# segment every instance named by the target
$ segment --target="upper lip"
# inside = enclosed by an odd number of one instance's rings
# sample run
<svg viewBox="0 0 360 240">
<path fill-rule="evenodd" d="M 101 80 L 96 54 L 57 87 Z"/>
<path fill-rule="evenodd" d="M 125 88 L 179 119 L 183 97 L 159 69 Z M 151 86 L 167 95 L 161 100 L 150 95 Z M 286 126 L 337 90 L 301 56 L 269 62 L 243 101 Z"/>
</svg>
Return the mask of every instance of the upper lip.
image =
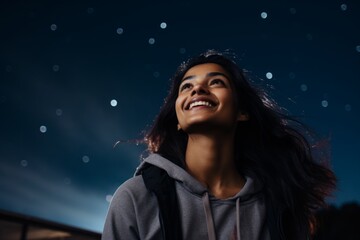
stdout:
<svg viewBox="0 0 360 240">
<path fill-rule="evenodd" d="M 191 104 L 195 102 L 200 101 L 208 102 L 213 106 L 217 105 L 216 104 L 213 100 L 207 97 L 194 97 L 196 98 L 192 98 L 185 106 L 185 110 L 189 110 Z"/>
</svg>

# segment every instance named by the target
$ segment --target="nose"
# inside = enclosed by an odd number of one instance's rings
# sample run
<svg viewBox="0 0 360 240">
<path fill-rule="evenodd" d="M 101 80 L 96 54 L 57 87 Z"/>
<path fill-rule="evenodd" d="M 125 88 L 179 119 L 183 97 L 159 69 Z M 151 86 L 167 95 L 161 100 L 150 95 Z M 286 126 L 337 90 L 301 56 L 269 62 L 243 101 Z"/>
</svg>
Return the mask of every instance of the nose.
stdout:
<svg viewBox="0 0 360 240">
<path fill-rule="evenodd" d="M 209 93 L 208 89 L 204 86 L 202 85 L 204 84 L 196 84 L 193 88 L 191 93 L 191 97 L 192 96 L 196 94 L 201 95 L 205 95 Z"/>
</svg>

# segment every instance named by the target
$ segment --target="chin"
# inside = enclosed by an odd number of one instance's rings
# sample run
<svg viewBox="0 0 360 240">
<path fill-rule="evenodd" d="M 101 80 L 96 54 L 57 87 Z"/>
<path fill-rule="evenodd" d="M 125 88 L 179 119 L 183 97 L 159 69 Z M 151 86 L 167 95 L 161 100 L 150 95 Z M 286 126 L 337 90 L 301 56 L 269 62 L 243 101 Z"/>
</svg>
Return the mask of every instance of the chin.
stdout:
<svg viewBox="0 0 360 240">
<path fill-rule="evenodd" d="M 214 130 L 218 132 L 218 131 L 222 131 L 227 132 L 230 130 L 236 129 L 235 128 L 233 123 L 224 123 L 222 120 L 221 122 L 217 121 L 213 121 L 207 120 L 209 121 L 194 121 L 183 126 L 182 129 L 185 132 L 189 134 L 194 133 L 200 133 L 207 134 L 213 132 Z"/>
</svg>

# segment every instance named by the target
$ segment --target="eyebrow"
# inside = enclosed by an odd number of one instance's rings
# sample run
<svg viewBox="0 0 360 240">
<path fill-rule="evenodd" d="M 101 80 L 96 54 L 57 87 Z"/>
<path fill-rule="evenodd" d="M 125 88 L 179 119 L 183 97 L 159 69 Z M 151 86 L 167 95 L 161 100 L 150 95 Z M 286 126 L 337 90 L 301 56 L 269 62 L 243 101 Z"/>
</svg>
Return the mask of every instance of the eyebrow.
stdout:
<svg viewBox="0 0 360 240">
<path fill-rule="evenodd" d="M 229 79 L 229 77 L 225 74 L 221 72 L 210 72 L 206 74 L 206 77 L 221 76 L 226 77 L 224 78 Z M 186 80 L 190 80 L 196 77 L 196 75 L 192 75 L 188 76 L 182 79 L 182 82 Z"/>
</svg>

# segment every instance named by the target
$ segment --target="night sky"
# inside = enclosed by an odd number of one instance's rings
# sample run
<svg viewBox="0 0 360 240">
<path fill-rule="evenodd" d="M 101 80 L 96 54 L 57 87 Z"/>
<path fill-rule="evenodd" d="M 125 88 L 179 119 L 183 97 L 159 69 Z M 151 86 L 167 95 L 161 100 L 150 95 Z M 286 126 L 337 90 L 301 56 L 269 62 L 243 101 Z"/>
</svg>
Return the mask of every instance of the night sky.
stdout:
<svg viewBox="0 0 360 240">
<path fill-rule="evenodd" d="M 360 200 L 360 95 L 360 1 L 188 1 L 90 1 L 1 1 L 0 7 L 0 208 L 101 232 L 111 196 L 118 186 L 132 175 L 147 147 L 135 143 L 149 127 L 159 110 L 170 84 L 169 79 L 179 64 L 189 57 L 210 49 L 224 50 L 231 49 L 238 57 L 238 62 L 248 73 L 254 83 L 270 91 L 270 95 L 293 116 L 299 117 L 322 138 L 330 139 L 331 164 L 339 180 L 338 189 L 328 201 L 337 205 Z M 113 146 L 118 140 L 128 142 Z"/>
</svg>

